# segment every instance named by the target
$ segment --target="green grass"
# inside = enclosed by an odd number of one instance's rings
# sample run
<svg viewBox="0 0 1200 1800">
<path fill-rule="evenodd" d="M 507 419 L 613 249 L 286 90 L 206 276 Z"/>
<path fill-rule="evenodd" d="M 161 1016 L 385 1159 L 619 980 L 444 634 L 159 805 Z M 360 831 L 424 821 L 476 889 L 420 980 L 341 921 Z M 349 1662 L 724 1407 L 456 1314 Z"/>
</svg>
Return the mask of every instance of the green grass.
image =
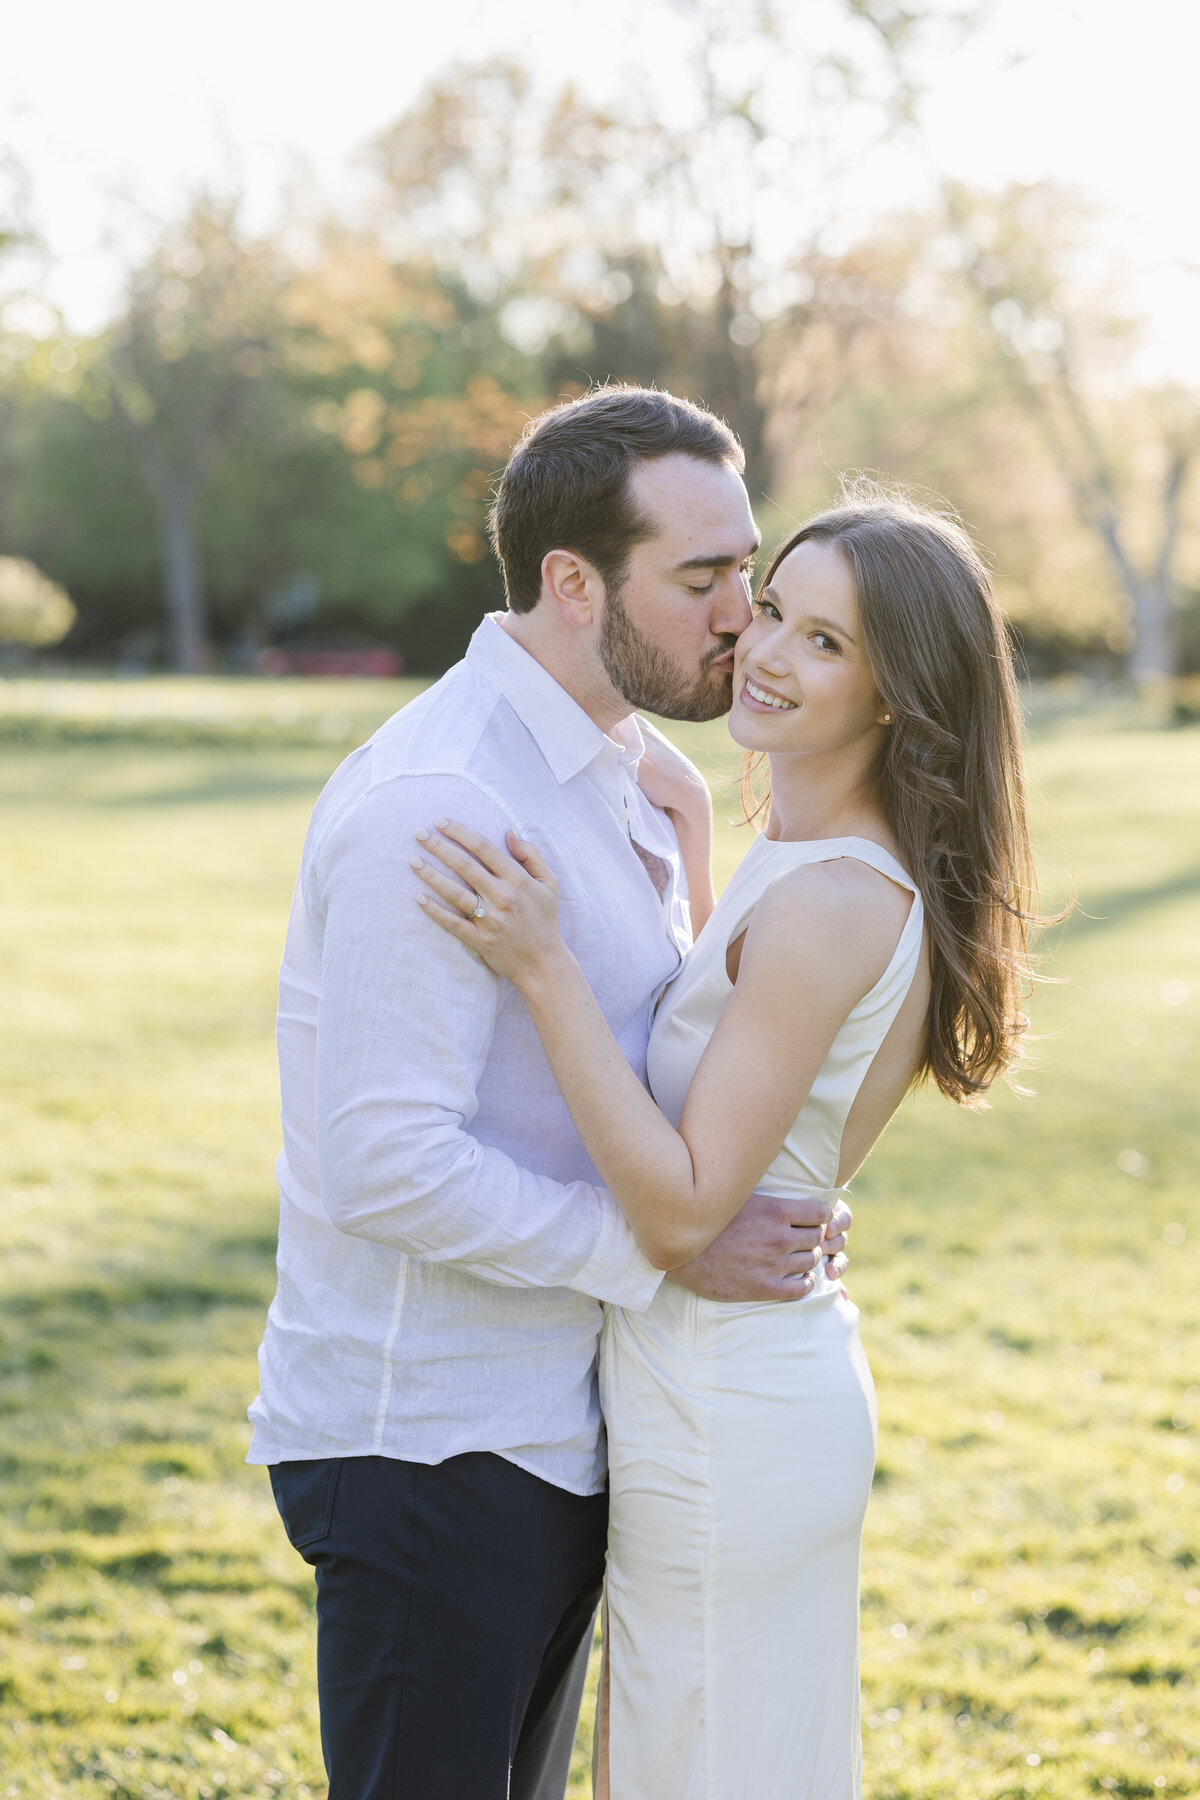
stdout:
<svg viewBox="0 0 1200 1800">
<path fill-rule="evenodd" d="M 297 715 L 272 720 L 279 684 L 212 684 L 210 720 L 172 721 L 169 683 L 159 721 L 103 718 L 103 683 L 87 731 L 29 703 L 0 753 L 3 1069 L 0 1119 L 0 1797 L 322 1794 L 314 1699 L 311 1577 L 282 1538 L 262 1471 L 243 1466 L 256 1343 L 272 1287 L 277 1096 L 271 1044 L 274 980 L 292 882 L 311 799 L 347 743 L 410 691 L 293 684 Z M 1193 1795 L 1200 1790 L 1200 1519 L 1193 1442 L 1200 1419 L 1200 1219 L 1194 1173 L 1200 1141 L 1200 732 L 1150 732 L 1095 717 L 1047 724 L 1032 751 L 1051 898 L 1073 878 L 1083 906 L 1043 965 L 1068 981 L 1036 995 L 1036 1098 L 1003 1095 L 980 1117 L 925 1097 L 907 1107 L 858 1181 L 852 1285 L 880 1392 L 880 1465 L 864 1553 L 864 1737 L 869 1800 L 997 1800 L 1001 1795 Z M 730 767 L 718 728 L 682 733 L 715 772 Z M 723 827 L 720 854 L 726 874 L 748 837 Z M 210 693 L 179 684 L 181 716 Z M 351 717 L 340 739 L 320 726 L 331 712 Z M 588 1792 L 581 1755 L 572 1794 Z"/>
<path fill-rule="evenodd" d="M 350 747 L 361 742 L 378 723 L 425 686 L 424 681 L 263 679 L 161 676 L 116 678 L 75 675 L 0 678 L 0 742 L 36 745 L 71 743 L 153 743 L 258 746 L 305 745 Z"/>
</svg>

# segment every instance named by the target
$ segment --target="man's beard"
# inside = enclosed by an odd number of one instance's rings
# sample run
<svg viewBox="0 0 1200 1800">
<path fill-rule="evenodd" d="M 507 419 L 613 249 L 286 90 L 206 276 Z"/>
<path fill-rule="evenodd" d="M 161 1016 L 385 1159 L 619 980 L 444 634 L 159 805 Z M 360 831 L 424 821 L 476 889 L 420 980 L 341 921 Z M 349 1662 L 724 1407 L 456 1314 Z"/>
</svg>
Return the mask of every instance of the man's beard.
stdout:
<svg viewBox="0 0 1200 1800">
<path fill-rule="evenodd" d="M 600 653 L 608 678 L 630 706 L 669 719 L 701 723 L 726 715 L 732 704 L 732 676 L 723 672 L 715 679 L 710 665 L 727 654 L 736 642 L 734 634 L 706 656 L 694 681 L 690 683 L 664 650 L 650 643 L 637 629 L 616 589 L 607 594 L 600 634 Z"/>
</svg>

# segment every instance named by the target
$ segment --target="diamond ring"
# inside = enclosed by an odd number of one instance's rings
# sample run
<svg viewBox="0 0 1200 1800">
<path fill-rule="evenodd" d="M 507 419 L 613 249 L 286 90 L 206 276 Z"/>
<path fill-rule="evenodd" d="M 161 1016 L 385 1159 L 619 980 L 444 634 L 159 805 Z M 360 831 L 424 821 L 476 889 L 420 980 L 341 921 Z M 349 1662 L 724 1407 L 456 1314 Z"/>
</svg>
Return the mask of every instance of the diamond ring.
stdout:
<svg viewBox="0 0 1200 1800">
<path fill-rule="evenodd" d="M 470 916 L 474 919 L 481 919 L 486 915 L 486 910 L 483 900 L 479 899 L 475 908 Z"/>
</svg>

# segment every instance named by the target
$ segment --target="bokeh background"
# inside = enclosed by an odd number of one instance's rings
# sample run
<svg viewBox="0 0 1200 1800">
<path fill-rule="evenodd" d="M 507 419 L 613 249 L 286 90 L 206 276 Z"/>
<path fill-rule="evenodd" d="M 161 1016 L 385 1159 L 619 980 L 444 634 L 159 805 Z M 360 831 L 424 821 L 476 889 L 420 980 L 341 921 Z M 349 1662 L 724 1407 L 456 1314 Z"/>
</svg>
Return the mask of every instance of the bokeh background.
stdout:
<svg viewBox="0 0 1200 1800">
<path fill-rule="evenodd" d="M 1199 1789 L 1200 1524 L 1191 1451 L 1200 1412 L 1196 1173 L 1200 1134 L 1200 411 L 1200 217 L 1193 203 L 1196 18 L 1179 0 L 1085 6 L 1066 0 L 727 0 L 384 7 L 347 0 L 335 11 L 216 0 L 200 16 L 127 0 L 97 10 L 70 3 L 6 17 L 0 79 L 0 994 L 0 1414 L 0 1797 L 321 1795 L 309 1576 L 282 1539 L 261 1472 L 242 1466 L 256 1345 L 273 1282 L 277 1100 L 271 1039 L 274 973 L 308 809 L 338 759 L 459 655 L 481 613 L 503 598 L 482 530 L 491 485 L 527 416 L 609 377 L 658 382 L 711 404 L 738 428 L 767 545 L 861 469 L 951 500 L 990 555 L 1022 668 L 1044 900 L 1079 905 L 1043 942 L 1029 1096 L 1003 1093 L 983 1116 L 911 1101 L 857 1182 L 853 1285 L 880 1391 L 881 1450 L 864 1558 L 864 1737 L 869 1800 L 999 1800 L 999 1796 L 1194 1795 Z M 721 725 L 677 731 L 718 788 L 720 878 L 745 850 Z M 571 1794 L 588 1792 L 584 1722 Z"/>
</svg>

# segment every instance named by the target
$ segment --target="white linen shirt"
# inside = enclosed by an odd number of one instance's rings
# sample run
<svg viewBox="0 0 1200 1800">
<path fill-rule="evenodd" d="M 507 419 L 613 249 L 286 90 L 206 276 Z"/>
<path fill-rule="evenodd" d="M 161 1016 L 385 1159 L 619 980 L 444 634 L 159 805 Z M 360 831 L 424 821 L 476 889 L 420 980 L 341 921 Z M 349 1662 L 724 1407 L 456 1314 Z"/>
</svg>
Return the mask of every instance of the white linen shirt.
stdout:
<svg viewBox="0 0 1200 1800">
<path fill-rule="evenodd" d="M 414 831 L 452 816 L 501 842 L 509 825 L 541 847 L 559 882 L 561 926 L 625 1055 L 642 1079 L 653 1008 L 690 942 L 677 841 L 665 816 L 648 805 L 635 780 L 643 739 L 631 719 L 615 743 L 491 616 L 477 630 L 464 661 L 390 720 L 336 771 L 315 806 L 304 850 L 281 968 L 278 1031 L 283 1133 L 278 1283 L 259 1356 L 262 1389 L 252 1406 L 251 1463 L 376 1454 L 433 1464 L 465 1451 L 492 1451 L 564 1489 L 586 1495 L 604 1486 L 605 1457 L 594 1370 L 602 1300 L 644 1310 L 660 1282 L 585 1153 L 518 992 L 420 911 Z M 660 898 L 633 839 L 667 863 L 667 887 Z"/>
</svg>

